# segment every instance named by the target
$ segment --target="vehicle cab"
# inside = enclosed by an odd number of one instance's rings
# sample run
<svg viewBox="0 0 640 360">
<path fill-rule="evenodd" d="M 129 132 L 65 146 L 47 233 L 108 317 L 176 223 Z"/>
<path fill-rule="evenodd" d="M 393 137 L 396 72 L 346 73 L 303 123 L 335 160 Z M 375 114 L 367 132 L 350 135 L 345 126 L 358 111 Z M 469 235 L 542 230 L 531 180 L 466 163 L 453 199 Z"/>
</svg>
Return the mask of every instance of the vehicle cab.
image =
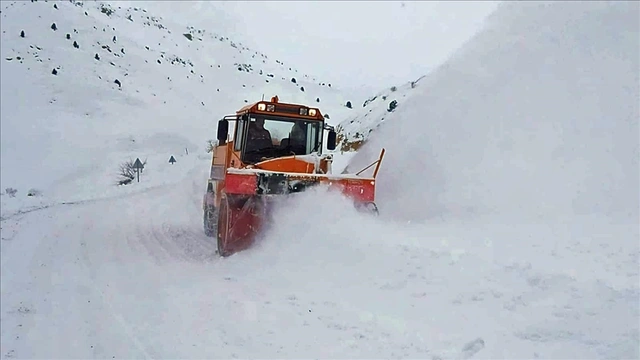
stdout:
<svg viewBox="0 0 640 360">
<path fill-rule="evenodd" d="M 280 103 L 277 96 L 268 101 L 261 101 L 244 107 L 237 111 L 235 118 L 228 116 L 220 120 L 218 127 L 218 137 L 219 147 L 227 142 L 228 126 L 229 119 L 236 121 L 232 139 L 227 145 L 234 159 L 227 165 L 231 167 L 259 166 L 263 162 L 275 159 L 294 156 L 321 155 L 323 150 L 324 130 L 330 130 L 327 139 L 327 150 L 334 150 L 336 145 L 336 134 L 333 128 L 325 124 L 324 118 L 319 109 L 294 104 Z"/>
</svg>

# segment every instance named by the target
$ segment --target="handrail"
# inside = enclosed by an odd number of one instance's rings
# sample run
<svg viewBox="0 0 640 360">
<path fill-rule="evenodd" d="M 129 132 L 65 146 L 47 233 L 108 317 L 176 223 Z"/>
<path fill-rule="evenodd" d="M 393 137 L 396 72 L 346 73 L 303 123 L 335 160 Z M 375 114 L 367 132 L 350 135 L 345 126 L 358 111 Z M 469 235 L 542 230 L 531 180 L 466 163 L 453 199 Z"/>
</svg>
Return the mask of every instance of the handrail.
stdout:
<svg viewBox="0 0 640 360">
<path fill-rule="evenodd" d="M 220 120 L 238 120 L 238 115 L 226 115 Z"/>
</svg>

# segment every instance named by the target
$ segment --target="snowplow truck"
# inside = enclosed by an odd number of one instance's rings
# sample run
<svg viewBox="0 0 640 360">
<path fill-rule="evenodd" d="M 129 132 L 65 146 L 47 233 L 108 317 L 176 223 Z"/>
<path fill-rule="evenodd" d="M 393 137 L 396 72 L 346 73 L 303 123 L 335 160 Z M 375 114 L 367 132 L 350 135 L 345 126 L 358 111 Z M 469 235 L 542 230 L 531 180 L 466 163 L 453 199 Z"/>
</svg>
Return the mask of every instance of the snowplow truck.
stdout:
<svg viewBox="0 0 640 360">
<path fill-rule="evenodd" d="M 356 174 L 331 174 L 332 154 L 322 152 L 326 135 L 326 150 L 334 150 L 336 146 L 336 133 L 333 127 L 327 124 L 319 109 L 297 104 L 279 102 L 278 96 L 274 96 L 268 101 L 261 101 L 244 106 L 233 115 L 227 115 L 218 121 L 217 143 L 213 146 L 211 168 L 203 201 L 204 221 L 204 231 L 207 236 L 217 238 L 217 250 L 219 255 L 225 257 L 251 247 L 269 217 L 270 205 L 284 196 L 301 192 L 310 187 L 322 184 L 340 191 L 352 200 L 357 209 L 378 215 L 378 209 L 375 203 L 375 181 L 385 150 L 381 150 L 379 158 Z M 361 176 L 362 172 L 373 167 L 373 176 Z M 229 137 L 229 122 L 234 122 L 233 135 Z"/>
</svg>

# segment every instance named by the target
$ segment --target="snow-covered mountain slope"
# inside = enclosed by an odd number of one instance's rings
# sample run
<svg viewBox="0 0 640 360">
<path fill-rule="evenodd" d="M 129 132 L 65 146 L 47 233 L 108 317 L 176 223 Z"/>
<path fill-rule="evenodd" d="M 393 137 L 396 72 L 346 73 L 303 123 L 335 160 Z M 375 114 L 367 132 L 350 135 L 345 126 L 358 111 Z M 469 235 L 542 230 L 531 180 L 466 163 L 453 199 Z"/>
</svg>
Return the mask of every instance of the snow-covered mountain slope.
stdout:
<svg viewBox="0 0 640 360">
<path fill-rule="evenodd" d="M 136 191 L 133 186 L 116 186 L 120 164 L 131 159 L 147 160 L 146 173 L 155 181 L 172 182 L 184 175 L 183 163 L 188 167 L 195 162 L 210 158 L 206 151 L 207 140 L 214 138 L 217 119 L 251 102 L 277 95 L 285 102 L 298 102 L 317 106 L 330 117 L 329 124 L 352 111 L 344 106 L 346 97 L 332 84 L 325 83 L 311 75 L 298 73 L 294 67 L 235 43 L 231 34 L 224 32 L 229 26 L 222 24 L 220 33 L 215 29 L 217 13 L 207 12 L 208 27 L 195 27 L 187 22 L 202 26 L 205 19 L 177 15 L 170 19 L 152 13 L 154 8 L 164 15 L 176 4 L 147 2 L 126 8 L 118 1 L 110 3 L 73 1 L 2 2 L 1 81 L 2 95 L 1 134 L 2 158 L 1 189 L 17 189 L 16 197 L 2 196 L 3 211 L 24 204 L 35 204 L 103 197 Z M 172 155 L 178 159 L 177 167 L 170 168 L 167 161 Z M 136 189 L 157 184 L 146 180 L 136 185 Z M 27 197 L 31 188 L 40 195 Z"/>
<path fill-rule="evenodd" d="M 0 222 L 0 346 L 2 358 L 380 358 L 459 359 L 630 359 L 639 358 L 637 218 L 593 216 L 562 221 L 572 214 L 562 206 L 568 195 L 554 189 L 584 175 L 558 170 L 549 152 L 591 165 L 589 176 L 601 181 L 611 165 L 638 167 L 628 159 L 638 153 L 631 136 L 637 131 L 637 72 L 637 3 L 552 3 L 549 7 L 527 2 L 513 2 L 500 9 L 489 27 L 435 73 L 421 79 L 414 89 L 397 89 L 407 95 L 392 113 L 386 113 L 387 101 L 377 103 L 386 119 L 352 161 L 354 169 L 376 157 L 381 146 L 388 148 L 377 186 L 381 217 L 370 217 L 357 213 L 345 198 L 318 188 L 283 202 L 273 213 L 274 219 L 254 248 L 223 259 L 214 256 L 215 244 L 202 233 L 201 198 L 209 160 L 179 156 L 173 167 L 165 163 L 170 151 L 212 137 L 198 128 L 199 121 L 211 126 L 224 111 L 185 106 L 194 95 L 223 96 L 212 92 L 197 93 L 187 78 L 166 100 L 181 101 L 167 108 L 153 102 L 153 95 L 130 95 L 116 89 L 111 95 L 95 83 L 66 79 L 77 87 L 57 88 L 56 96 L 67 98 L 64 109 L 72 114 L 88 110 L 116 128 L 99 128 L 100 138 L 91 127 L 66 129 L 78 146 L 103 144 L 103 157 L 118 159 L 142 152 L 151 154 L 144 175 L 145 191 L 78 201 L 8 216 Z M 547 202 L 549 213 L 561 216 L 531 218 L 527 212 L 542 208 L 516 186 L 521 185 Z M 616 146 L 632 148 L 627 154 L 589 154 L 614 134 Z M 27 116 L 28 106 L 6 106 L 3 77 L 2 129 L 5 111 Z M 72 156 L 54 147 L 46 161 L 60 164 Z M 583 131 L 578 120 L 569 126 L 564 122 L 579 116 L 591 136 L 576 136 L 571 129 Z M 516 157 L 532 165 L 526 178 L 513 164 Z M 55 123 L 80 126 L 81 120 L 56 114 Z M 163 71 L 141 70 L 137 77 L 154 80 Z M 601 195 L 592 189 L 575 208 Z M 632 180 L 619 186 L 633 200 L 637 190 L 626 188 Z M 58 182 L 60 189 L 77 180 L 71 175 Z M 481 198 L 483 188 L 506 190 Z M 133 130 L 138 152 L 125 140 Z M 352 115 L 357 109 L 342 109 L 336 94 L 336 109 Z M 66 165 L 80 174 L 96 171 Z M 92 89 L 82 102 L 70 101 Z M 488 135 L 505 134 L 497 144 Z M 506 200 L 519 201 L 524 208 L 517 209 Z M 551 131 L 562 129 L 564 143 Z M 27 71 L 13 81 L 29 80 Z M 34 163 L 52 172 L 54 165 Z M 159 84 L 138 89 L 152 92 Z M 536 137 L 544 130 L 548 143 Z M 596 123 L 598 114 L 610 122 Z M 589 92 L 575 83 L 591 85 Z M 13 105 L 25 100 L 14 95 Z M 86 156 L 99 156 L 88 148 Z"/>
<path fill-rule="evenodd" d="M 355 110 L 354 113 L 348 116 L 337 125 L 336 130 L 338 134 L 338 146 L 340 151 L 347 152 L 357 151 L 368 138 L 371 133 L 379 128 L 389 115 L 396 110 L 399 104 L 403 103 L 406 98 L 411 94 L 413 89 L 417 88 L 419 81 L 425 76 L 422 76 L 414 81 L 410 81 L 400 86 L 392 86 L 368 98 L 360 106 L 351 102 L 346 104 Z"/>
<path fill-rule="evenodd" d="M 488 20 L 488 25 L 436 71 L 421 80 L 394 112 L 389 114 L 352 162 L 353 170 L 375 159 L 382 146 L 387 150 L 378 185 L 386 190 L 380 193 L 379 201 L 383 212 L 406 219 L 422 219 L 428 216 L 461 215 L 470 216 L 486 214 L 525 217 L 532 221 L 561 220 L 574 216 L 610 216 L 637 223 L 639 216 L 638 126 L 639 66 L 638 3 L 630 2 L 586 3 L 547 3 L 507 4 Z"/>
</svg>

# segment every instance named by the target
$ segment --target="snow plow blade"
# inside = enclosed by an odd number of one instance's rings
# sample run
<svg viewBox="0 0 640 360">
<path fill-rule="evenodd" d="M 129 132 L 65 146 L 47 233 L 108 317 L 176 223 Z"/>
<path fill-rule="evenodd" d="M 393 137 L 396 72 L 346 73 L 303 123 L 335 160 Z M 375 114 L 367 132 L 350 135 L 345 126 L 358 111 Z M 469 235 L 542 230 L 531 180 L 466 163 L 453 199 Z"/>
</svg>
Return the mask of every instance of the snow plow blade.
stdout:
<svg viewBox="0 0 640 360">
<path fill-rule="evenodd" d="M 229 168 L 226 174 L 225 195 L 221 200 L 218 227 L 218 253 L 222 256 L 228 256 L 232 254 L 249 248 L 254 242 L 270 212 L 270 207 L 273 201 L 283 196 L 302 192 L 311 187 L 321 185 L 325 185 L 332 189 L 336 189 L 354 201 L 354 206 L 361 211 L 377 214 L 377 208 L 374 202 L 375 188 L 375 179 L 360 177 L 353 175 L 326 175 L 272 172 L 261 170 Z"/>
<path fill-rule="evenodd" d="M 374 200 L 375 190 L 375 179 L 360 177 L 353 175 L 335 175 L 291 173 L 271 172 L 262 170 L 244 169 L 235 169 L 229 168 L 226 177 L 225 192 L 231 194 L 254 195 L 280 195 L 300 192 L 311 186 L 322 184 L 328 185 L 331 188 L 338 189 L 348 196 L 356 201 L 365 202 Z"/>
</svg>

